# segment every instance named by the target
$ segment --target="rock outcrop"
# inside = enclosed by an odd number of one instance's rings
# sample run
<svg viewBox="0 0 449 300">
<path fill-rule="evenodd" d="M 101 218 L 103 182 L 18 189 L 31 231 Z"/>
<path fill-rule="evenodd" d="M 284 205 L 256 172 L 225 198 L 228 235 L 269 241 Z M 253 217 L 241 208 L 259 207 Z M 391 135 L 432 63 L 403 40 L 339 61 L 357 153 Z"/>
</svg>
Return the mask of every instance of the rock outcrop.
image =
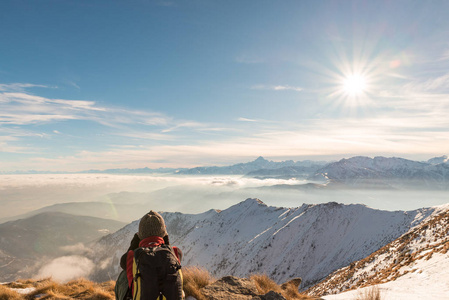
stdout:
<svg viewBox="0 0 449 300">
<path fill-rule="evenodd" d="M 279 293 L 271 291 L 263 295 L 259 295 L 258 291 L 254 283 L 250 279 L 244 278 L 240 278 L 233 276 L 226 276 L 213 283 L 201 289 L 201 293 L 208 300 L 226 300 L 230 299 L 237 300 L 286 300 L 286 298 Z"/>
<path fill-rule="evenodd" d="M 232 276 L 227 276 L 218 280 L 212 284 L 205 287 L 201 289 L 201 293 L 209 300 L 224 300 L 228 299 L 243 300 L 252 299 L 258 294 L 256 286 L 248 279 L 244 278 L 240 278 Z"/>
</svg>

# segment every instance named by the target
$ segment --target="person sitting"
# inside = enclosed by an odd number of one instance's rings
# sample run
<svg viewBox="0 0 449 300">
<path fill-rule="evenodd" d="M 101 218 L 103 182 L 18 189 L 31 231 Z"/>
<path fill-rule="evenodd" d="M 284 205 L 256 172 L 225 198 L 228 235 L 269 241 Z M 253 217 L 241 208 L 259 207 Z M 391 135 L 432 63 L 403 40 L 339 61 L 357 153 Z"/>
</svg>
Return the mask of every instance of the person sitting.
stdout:
<svg viewBox="0 0 449 300">
<path fill-rule="evenodd" d="M 120 260 L 120 265 L 123 270 L 120 274 L 117 282 L 115 291 L 117 300 L 133 299 L 138 298 L 142 300 L 155 300 L 162 296 L 167 300 L 176 300 L 185 298 L 182 289 L 182 274 L 181 269 L 182 251 L 177 247 L 170 246 L 169 238 L 163 217 L 155 211 L 152 210 L 140 219 L 138 232 L 134 234 L 127 252 L 123 254 Z"/>
</svg>

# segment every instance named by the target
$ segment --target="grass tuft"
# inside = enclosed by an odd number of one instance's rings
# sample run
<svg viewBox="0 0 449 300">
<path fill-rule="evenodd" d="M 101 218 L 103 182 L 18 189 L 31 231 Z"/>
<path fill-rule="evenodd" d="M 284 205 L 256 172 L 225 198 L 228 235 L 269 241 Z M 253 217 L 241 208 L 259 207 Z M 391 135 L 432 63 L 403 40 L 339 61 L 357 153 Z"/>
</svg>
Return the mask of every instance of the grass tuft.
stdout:
<svg viewBox="0 0 449 300">
<path fill-rule="evenodd" d="M 14 299 L 23 299 L 28 300 L 35 299 L 39 294 L 39 299 L 81 299 L 85 300 L 89 299 L 96 300 L 111 300 L 115 299 L 114 292 L 114 288 L 115 282 L 112 281 L 103 283 L 95 283 L 85 279 L 79 279 L 63 284 L 56 282 L 49 278 L 36 281 L 29 280 L 25 281 L 19 281 L 12 285 L 13 288 L 35 287 L 37 289 L 32 292 Z"/>
<path fill-rule="evenodd" d="M 255 285 L 260 295 L 261 294 L 265 294 L 269 292 L 270 291 L 281 293 L 282 291 L 281 287 L 268 277 L 267 275 L 263 274 L 255 274 L 250 277 L 250 279 Z"/>
<path fill-rule="evenodd" d="M 207 270 L 197 267 L 187 267 L 182 269 L 183 279 L 183 287 L 186 297 L 191 296 L 199 300 L 205 300 L 205 297 L 201 294 L 200 289 L 210 284 L 215 281 L 215 277 L 214 279 Z"/>
<path fill-rule="evenodd" d="M 356 300 L 382 300 L 380 289 L 379 290 L 378 286 L 373 286 L 372 288 L 366 289 L 362 291 L 359 291 L 358 295 L 356 296 Z"/>
<path fill-rule="evenodd" d="M 4 285 L 0 285 L 0 300 L 18 300 L 23 299 L 20 294 L 12 290 L 8 287 Z"/>
<path fill-rule="evenodd" d="M 255 285 L 259 293 L 259 294 L 263 295 L 271 291 L 273 291 L 282 294 L 286 299 L 293 300 L 311 300 L 316 298 L 314 298 L 306 295 L 300 294 L 297 288 L 294 284 L 286 284 L 283 288 L 271 279 L 265 274 L 255 274 L 250 277 L 250 279 Z"/>
</svg>

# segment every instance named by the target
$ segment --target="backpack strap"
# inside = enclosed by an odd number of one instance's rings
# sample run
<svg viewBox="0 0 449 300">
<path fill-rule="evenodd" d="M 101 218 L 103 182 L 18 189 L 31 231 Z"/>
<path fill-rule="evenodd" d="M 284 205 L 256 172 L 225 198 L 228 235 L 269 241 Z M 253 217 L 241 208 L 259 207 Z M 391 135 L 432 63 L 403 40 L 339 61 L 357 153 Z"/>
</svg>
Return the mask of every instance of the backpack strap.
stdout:
<svg viewBox="0 0 449 300">
<path fill-rule="evenodd" d="M 140 300 L 139 288 L 141 285 L 141 281 L 140 277 L 141 277 L 139 266 L 140 264 L 140 259 L 144 254 L 149 252 L 152 251 L 152 247 L 151 250 L 148 248 L 139 248 L 134 251 L 135 252 L 135 256 L 133 259 L 133 300 Z"/>
<path fill-rule="evenodd" d="M 133 273 L 134 255 L 134 250 L 129 250 L 127 254 L 126 263 L 126 271 L 128 282 L 129 288 L 132 289 L 133 285 Z"/>
</svg>

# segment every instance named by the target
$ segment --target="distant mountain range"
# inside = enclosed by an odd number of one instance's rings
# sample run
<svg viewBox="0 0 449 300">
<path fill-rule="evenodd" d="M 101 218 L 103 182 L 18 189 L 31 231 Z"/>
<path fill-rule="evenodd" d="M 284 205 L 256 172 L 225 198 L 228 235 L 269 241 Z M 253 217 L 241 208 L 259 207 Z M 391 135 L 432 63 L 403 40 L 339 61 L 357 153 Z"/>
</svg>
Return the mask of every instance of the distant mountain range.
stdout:
<svg viewBox="0 0 449 300">
<path fill-rule="evenodd" d="M 285 170 L 293 170 L 297 173 L 304 173 L 304 170 L 315 170 L 327 163 L 320 161 L 315 162 L 307 160 L 308 161 L 299 161 L 295 162 L 292 160 L 277 162 L 267 160 L 260 156 L 256 160 L 246 163 L 241 163 L 229 166 L 219 167 L 214 166 L 210 167 L 199 167 L 177 171 L 177 174 L 192 175 L 245 175 L 247 174 L 251 176 L 253 175 L 258 176 L 262 174 L 265 170 L 268 174 L 270 170 L 274 176 L 282 175 L 285 174 Z"/>
<path fill-rule="evenodd" d="M 165 168 L 151 169 L 147 167 L 143 168 L 139 168 L 135 169 L 123 168 L 112 169 L 100 170 L 90 170 L 79 172 L 80 173 L 91 173 L 98 174 L 96 173 L 115 174 L 115 173 L 122 174 L 158 174 L 175 173 L 181 170 L 185 170 L 182 168 Z"/>
<path fill-rule="evenodd" d="M 386 188 L 393 188 L 405 186 L 417 188 L 435 188 L 445 190 L 449 188 L 449 163 L 441 158 L 432 159 L 427 162 L 420 162 L 399 158 L 392 158 L 378 157 L 372 158 L 360 156 L 348 159 L 344 159 L 327 165 L 308 178 L 314 180 L 354 187 L 365 188 L 369 187 Z"/>
<path fill-rule="evenodd" d="M 398 158 L 375 157 L 374 159 L 367 157 L 359 156 L 341 160 L 337 162 L 317 161 L 306 160 L 304 161 L 298 161 L 288 160 L 279 162 L 267 160 L 261 156 L 254 160 L 246 163 L 240 163 L 228 166 L 210 166 L 190 168 L 164 168 L 152 169 L 147 167 L 134 169 L 124 168 L 101 170 L 89 170 L 77 173 L 96 173 L 119 174 L 167 174 L 190 175 L 246 175 L 250 177 L 271 178 L 312 177 L 324 172 L 325 168 L 333 164 L 343 163 L 360 164 L 360 168 L 369 168 L 375 166 L 377 171 L 382 171 L 386 168 L 400 168 L 402 164 L 406 168 L 410 167 L 419 169 L 425 166 L 442 164 L 449 165 L 449 158 L 445 154 L 444 156 L 432 158 L 425 162 L 421 162 Z M 54 173 L 59 174 L 67 172 L 35 171 L 0 172 L 0 174 L 50 174 Z M 368 172 L 363 176 L 373 176 Z M 375 161 L 372 163 L 366 163 L 371 160 Z M 364 174 L 358 171 L 359 175 Z"/>
<path fill-rule="evenodd" d="M 101 171 L 105 173 L 171 173 L 179 175 L 242 175 L 262 179 L 272 178 L 279 179 L 305 179 L 319 183 L 326 183 L 326 188 L 350 187 L 363 188 L 388 189 L 402 188 L 403 186 L 419 188 L 425 188 L 445 190 L 449 188 L 449 160 L 447 156 L 436 157 L 424 162 L 409 160 L 401 158 L 371 157 L 358 156 L 334 162 L 318 161 L 294 161 L 290 160 L 277 162 L 267 160 L 260 156 L 256 160 L 246 163 L 241 163 L 229 166 L 221 166 L 199 167 L 187 169 L 160 169 L 154 170 L 146 168 L 142 169 L 120 169 Z M 305 188 L 301 185 L 300 189 Z"/>
</svg>

